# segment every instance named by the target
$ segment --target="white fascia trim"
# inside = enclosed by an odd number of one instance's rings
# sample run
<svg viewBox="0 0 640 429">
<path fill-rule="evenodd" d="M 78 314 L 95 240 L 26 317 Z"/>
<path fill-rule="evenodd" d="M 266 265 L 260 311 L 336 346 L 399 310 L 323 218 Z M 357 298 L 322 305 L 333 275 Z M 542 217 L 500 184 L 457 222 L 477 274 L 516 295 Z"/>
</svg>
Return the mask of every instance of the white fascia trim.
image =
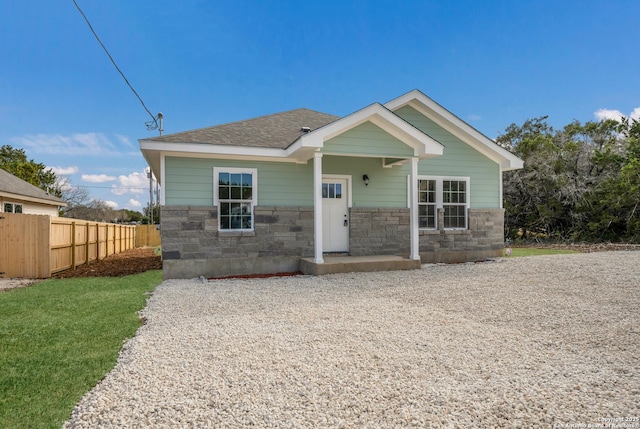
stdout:
<svg viewBox="0 0 640 429">
<path fill-rule="evenodd" d="M 301 136 L 298 140 L 287 149 L 287 153 L 290 155 L 304 148 L 321 149 L 325 142 L 358 126 L 365 122 L 370 121 L 412 148 L 416 156 L 423 157 L 443 155 L 444 146 L 419 130 L 380 104 L 375 103 L 305 135 Z"/>
<path fill-rule="evenodd" d="M 255 161 L 282 162 L 287 163 L 297 163 L 298 160 L 290 158 L 255 156 L 257 155 L 229 155 L 225 154 L 195 153 L 173 152 L 167 152 L 163 151 L 162 156 L 194 158 L 194 154 L 199 158 L 223 159 L 228 160 Z"/>
<path fill-rule="evenodd" d="M 439 104 L 418 90 L 414 90 L 385 104 L 385 107 L 393 111 L 408 105 L 435 122 L 457 137 L 466 142 L 493 161 L 500 165 L 502 171 L 507 171 L 523 168 L 523 161 L 519 158 L 500 146 Z"/>
<path fill-rule="evenodd" d="M 251 147 L 205 144 L 183 143 L 152 142 L 141 142 L 140 147 L 142 151 L 160 151 L 166 154 L 180 153 L 184 156 L 191 156 L 195 154 L 213 157 L 217 157 L 224 155 L 231 157 L 240 157 L 246 160 L 249 156 L 263 159 L 266 158 L 287 158 L 286 151 L 278 148 L 269 148 Z"/>
<path fill-rule="evenodd" d="M 9 203 L 22 204 L 25 202 L 36 203 L 53 207 L 66 207 L 68 204 L 62 201 L 57 202 L 36 197 L 32 197 L 13 193 L 0 191 L 0 197 L 6 198 L 5 202 Z"/>
</svg>

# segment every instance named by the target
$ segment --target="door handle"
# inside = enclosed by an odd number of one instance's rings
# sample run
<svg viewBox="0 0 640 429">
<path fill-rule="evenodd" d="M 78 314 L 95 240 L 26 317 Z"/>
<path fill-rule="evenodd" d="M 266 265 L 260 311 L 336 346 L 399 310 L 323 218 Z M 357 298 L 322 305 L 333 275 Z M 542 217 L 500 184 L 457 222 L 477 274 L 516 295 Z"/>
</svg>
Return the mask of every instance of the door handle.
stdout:
<svg viewBox="0 0 640 429">
<path fill-rule="evenodd" d="M 348 221 L 346 218 L 344 221 L 344 227 L 348 227 Z"/>
</svg>

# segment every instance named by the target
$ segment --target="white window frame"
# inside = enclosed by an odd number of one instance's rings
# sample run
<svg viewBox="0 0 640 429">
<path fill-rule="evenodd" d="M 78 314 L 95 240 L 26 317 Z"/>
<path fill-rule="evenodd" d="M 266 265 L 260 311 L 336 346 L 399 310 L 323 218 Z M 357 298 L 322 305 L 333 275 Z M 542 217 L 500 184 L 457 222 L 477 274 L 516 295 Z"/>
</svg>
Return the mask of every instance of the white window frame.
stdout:
<svg viewBox="0 0 640 429">
<path fill-rule="evenodd" d="M 438 181 L 434 178 L 426 178 L 418 177 L 418 202 L 417 200 L 418 213 L 416 216 L 418 219 L 418 225 L 420 225 L 420 207 L 422 206 L 431 205 L 435 206 L 434 211 L 434 227 L 419 227 L 419 229 L 424 230 L 437 230 L 438 228 Z M 419 184 L 420 181 L 431 181 L 435 182 L 435 188 L 434 192 L 437 199 L 432 203 L 424 203 L 420 201 L 420 194 L 422 191 Z"/>
<path fill-rule="evenodd" d="M 436 207 L 435 226 L 432 228 L 420 228 L 420 230 L 439 230 L 437 210 L 439 209 L 443 209 L 445 205 L 443 201 L 443 181 L 452 181 L 465 182 L 465 203 L 461 204 L 445 204 L 448 205 L 459 205 L 465 207 L 465 227 L 442 228 L 446 230 L 464 230 L 468 229 L 469 220 L 468 213 L 470 206 L 470 177 L 454 176 L 428 176 L 418 175 L 418 181 L 423 180 L 432 180 L 436 182 Z M 418 206 L 422 203 L 418 202 Z"/>
<path fill-rule="evenodd" d="M 255 212 L 254 208 L 258 203 L 257 193 L 258 195 L 258 177 L 256 168 L 219 167 L 214 167 L 213 172 L 213 181 L 214 185 L 213 194 L 213 200 L 214 204 L 218 209 L 218 231 L 221 233 L 228 233 L 248 231 L 254 231 L 255 227 Z M 221 211 L 219 193 L 219 177 L 220 173 L 239 174 L 239 173 L 252 175 L 252 190 L 251 209 L 251 228 L 221 229 Z M 247 202 L 250 200 L 236 200 L 239 202 Z M 234 200 L 226 200 L 225 198 L 224 202 Z"/>
<path fill-rule="evenodd" d="M 19 203 L 13 203 L 8 201 L 4 201 L 2 204 L 2 211 L 5 212 L 5 205 L 11 205 L 12 207 L 12 211 L 6 213 L 11 213 L 23 214 L 24 212 L 24 208 L 23 204 Z M 18 213 L 16 211 L 16 207 L 20 206 L 20 212 Z"/>
</svg>

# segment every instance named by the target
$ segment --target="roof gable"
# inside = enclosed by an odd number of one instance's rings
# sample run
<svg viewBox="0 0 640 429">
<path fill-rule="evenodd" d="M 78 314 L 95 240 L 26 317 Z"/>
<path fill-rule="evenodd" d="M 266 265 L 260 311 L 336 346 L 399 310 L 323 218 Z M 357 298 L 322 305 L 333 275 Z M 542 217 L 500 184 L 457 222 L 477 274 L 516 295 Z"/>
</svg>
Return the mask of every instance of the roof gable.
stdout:
<svg viewBox="0 0 640 429">
<path fill-rule="evenodd" d="M 380 104 L 375 103 L 371 105 L 344 117 L 314 131 L 301 136 L 299 140 L 288 149 L 291 155 L 298 158 L 302 161 L 310 158 L 313 152 L 322 148 L 326 142 L 369 121 L 413 149 L 413 156 L 425 158 L 442 155 L 443 151 L 442 145 Z"/>
<path fill-rule="evenodd" d="M 364 156 L 383 157 L 412 157 L 414 154 L 414 149 L 370 121 L 367 121 L 345 132 L 326 141 L 320 151 L 324 154 L 359 154 Z"/>
<path fill-rule="evenodd" d="M 8 172 L 3 169 L 0 169 L 0 194 L 8 197 L 19 198 L 57 206 L 67 206 L 62 200 L 27 182 Z"/>
<path fill-rule="evenodd" d="M 385 106 L 392 111 L 397 111 L 403 107 L 409 106 L 434 122 L 487 157 L 500 165 L 502 170 L 505 171 L 522 168 L 523 164 L 522 160 L 505 149 L 497 145 L 494 141 L 483 134 L 418 90 L 413 90 L 385 104 Z"/>
</svg>

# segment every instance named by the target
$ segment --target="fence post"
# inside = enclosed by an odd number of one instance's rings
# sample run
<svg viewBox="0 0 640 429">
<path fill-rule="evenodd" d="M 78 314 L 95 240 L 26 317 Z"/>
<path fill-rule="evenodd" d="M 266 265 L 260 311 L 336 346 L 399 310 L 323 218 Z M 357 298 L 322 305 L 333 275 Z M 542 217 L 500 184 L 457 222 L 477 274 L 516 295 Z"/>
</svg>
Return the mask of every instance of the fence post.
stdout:
<svg viewBox="0 0 640 429">
<path fill-rule="evenodd" d="M 90 235 L 90 231 L 89 224 L 88 220 L 85 224 L 85 235 L 86 233 L 85 242 L 85 263 L 87 264 L 89 263 L 89 259 L 90 251 L 89 253 Z"/>
<path fill-rule="evenodd" d="M 96 223 L 96 259 L 97 261 L 100 260 L 100 250 L 99 252 L 100 246 L 100 242 L 99 225 L 100 224 Z"/>
<path fill-rule="evenodd" d="M 76 226 L 76 222 L 72 222 L 71 225 L 71 263 L 72 269 L 74 269 L 75 271 L 76 265 L 76 232 L 75 228 Z"/>
</svg>

